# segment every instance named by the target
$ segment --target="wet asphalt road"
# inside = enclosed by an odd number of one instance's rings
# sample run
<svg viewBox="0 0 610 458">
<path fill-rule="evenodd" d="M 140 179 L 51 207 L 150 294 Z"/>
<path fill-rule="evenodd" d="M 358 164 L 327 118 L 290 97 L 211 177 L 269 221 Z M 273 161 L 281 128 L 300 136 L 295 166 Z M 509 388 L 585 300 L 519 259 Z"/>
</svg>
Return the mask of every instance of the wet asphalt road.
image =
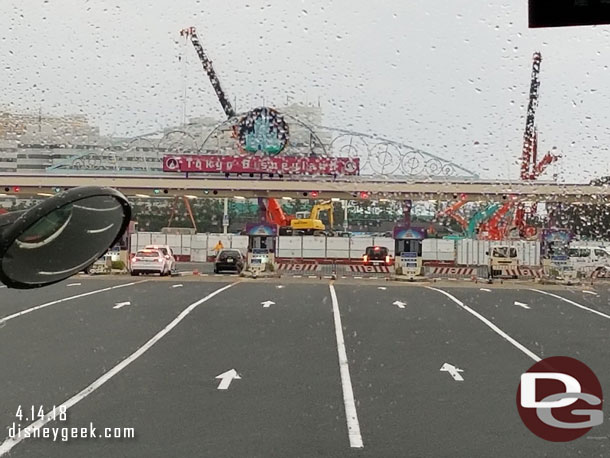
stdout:
<svg viewBox="0 0 610 458">
<path fill-rule="evenodd" d="M 0 422 L 3 435 L 0 456 L 29 457 L 164 457 L 171 456 L 228 457 L 269 457 L 610 456 L 609 420 L 574 442 L 551 443 L 534 436 L 522 423 L 516 408 L 516 393 L 520 375 L 534 363 L 530 353 L 541 358 L 565 354 L 582 360 L 596 373 L 604 389 L 610 387 L 610 295 L 607 286 L 546 289 L 556 297 L 532 290 L 533 286 L 436 284 L 414 285 L 385 282 L 276 279 L 248 281 L 228 276 L 201 278 L 74 278 L 50 287 L 28 291 L 0 289 Z M 7 440 L 12 427 L 30 425 L 41 406 L 47 411 L 68 401 L 67 417 L 43 424 L 43 428 L 95 427 L 98 437 L 73 439 L 27 438 L 19 441 Z M 105 428 L 134 428 L 135 438 L 99 438 Z M 505 339 L 470 311 L 476 312 L 525 348 L 530 354 Z M 461 382 L 439 369 L 446 363 L 459 367 Z M 341 340 L 344 344 L 349 381 L 340 368 Z M 345 412 L 350 390 L 357 420 Z M 216 377 L 233 369 L 240 378 L 223 380 Z M 356 436 L 354 426 L 358 427 L 362 448 L 349 446 Z M 339 313 L 342 327 L 335 327 L 334 306 Z"/>
</svg>

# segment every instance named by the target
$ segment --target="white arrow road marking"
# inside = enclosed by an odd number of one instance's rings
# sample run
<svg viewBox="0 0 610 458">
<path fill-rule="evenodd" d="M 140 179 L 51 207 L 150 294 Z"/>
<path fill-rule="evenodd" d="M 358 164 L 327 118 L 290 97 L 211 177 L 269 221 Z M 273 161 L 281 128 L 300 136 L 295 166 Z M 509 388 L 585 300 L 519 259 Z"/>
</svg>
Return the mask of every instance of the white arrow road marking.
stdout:
<svg viewBox="0 0 610 458">
<path fill-rule="evenodd" d="M 176 288 L 183 287 L 183 284 L 176 284 L 171 286 L 173 287 L 171 288 Z"/>
<path fill-rule="evenodd" d="M 491 292 L 491 290 L 486 288 L 480 288 L 481 291 L 490 292 Z"/>
<path fill-rule="evenodd" d="M 521 302 L 515 301 L 514 304 L 515 305 L 519 306 L 526 309 L 530 309 L 530 307 L 526 304 Z"/>
<path fill-rule="evenodd" d="M 396 301 L 392 304 L 398 306 L 399 308 L 404 309 L 407 304 L 403 302 L 400 301 Z"/>
<path fill-rule="evenodd" d="M 270 305 L 274 305 L 275 303 L 275 302 L 268 300 L 267 301 L 261 302 L 261 306 L 262 304 L 264 308 L 268 308 Z"/>
<path fill-rule="evenodd" d="M 68 287 L 79 286 L 82 284 L 80 283 L 72 283 L 65 285 Z"/>
<path fill-rule="evenodd" d="M 363 448 L 364 446 L 359 424 L 349 367 L 344 338 L 338 301 L 334 286 L 330 283 L 329 287 L 331 296 L 337 346 L 343 396 L 348 432 L 349 443 L 351 448 Z"/>
<path fill-rule="evenodd" d="M 241 379 L 241 378 L 234 369 L 232 369 L 219 375 L 214 378 L 218 379 L 222 379 L 217 388 L 219 390 L 224 390 L 228 389 L 233 379 Z"/>
<path fill-rule="evenodd" d="M 379 290 L 385 290 L 388 288 L 384 287 L 378 287 Z"/>
<path fill-rule="evenodd" d="M 6 316 L 0 319 L 0 325 L 4 325 L 4 323 L 8 321 L 18 317 L 46 307 L 67 301 L 103 292 L 147 282 L 149 280 L 143 280 L 138 282 L 132 282 L 113 286 L 76 295 L 56 300 L 32 307 L 28 309 Z"/>
<path fill-rule="evenodd" d="M 113 306 L 113 309 L 119 309 L 123 307 L 132 304 L 128 301 L 124 302 L 119 302 L 114 305 L 116 306 Z"/>
<path fill-rule="evenodd" d="M 197 307 L 217 295 L 235 285 L 237 283 L 232 283 L 214 291 L 203 298 L 191 304 L 161 330 L 133 353 L 106 372 L 85 388 L 61 404 L 54 405 L 64 407 L 66 411 L 94 392 L 102 386 L 141 356 L 166 335 Z M 15 446 L 25 439 L 27 435 L 16 435 L 7 437 L 0 445 L 0 457 L 6 455 Z M 37 431 L 49 422 L 56 420 L 54 409 L 47 411 L 44 417 L 37 420 L 24 428 L 31 432 Z"/>
<path fill-rule="evenodd" d="M 463 309 L 477 318 L 490 328 L 495 332 L 536 362 L 541 361 L 541 358 L 509 335 L 482 315 L 471 308 L 449 293 L 441 289 L 430 287 L 425 288 L 436 291 L 446 296 Z"/>
<path fill-rule="evenodd" d="M 440 370 L 441 371 L 445 371 L 449 373 L 454 379 L 456 381 L 464 381 L 463 377 L 458 373 L 464 371 L 450 364 L 446 363 L 444 363 Z"/>
</svg>

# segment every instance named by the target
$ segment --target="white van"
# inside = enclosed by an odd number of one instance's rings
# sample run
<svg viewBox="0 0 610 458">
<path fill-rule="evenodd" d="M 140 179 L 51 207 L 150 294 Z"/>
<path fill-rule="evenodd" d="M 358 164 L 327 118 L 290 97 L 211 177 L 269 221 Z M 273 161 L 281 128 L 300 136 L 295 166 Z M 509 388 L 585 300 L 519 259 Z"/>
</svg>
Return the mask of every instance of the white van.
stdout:
<svg viewBox="0 0 610 458">
<path fill-rule="evenodd" d="M 596 247 L 572 245 L 568 248 L 569 264 L 574 270 L 589 273 L 597 269 L 605 267 L 610 265 L 610 249 L 603 247 Z"/>
</svg>

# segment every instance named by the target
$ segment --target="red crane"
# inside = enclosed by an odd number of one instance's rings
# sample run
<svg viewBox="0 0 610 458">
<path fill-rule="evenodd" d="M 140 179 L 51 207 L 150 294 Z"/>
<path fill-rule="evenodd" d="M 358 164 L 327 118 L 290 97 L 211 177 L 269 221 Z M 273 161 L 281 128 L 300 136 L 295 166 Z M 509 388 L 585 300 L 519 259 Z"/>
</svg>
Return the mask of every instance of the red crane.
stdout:
<svg viewBox="0 0 610 458">
<path fill-rule="evenodd" d="M 533 59 L 529 100 L 527 112 L 522 152 L 522 157 L 520 177 L 522 181 L 534 181 L 544 172 L 548 165 L 558 160 L 559 156 L 554 155 L 549 152 L 539 161 L 537 155 L 538 139 L 537 128 L 535 122 L 535 114 L 538 103 L 540 81 L 539 80 L 539 75 L 542 57 L 540 52 L 534 52 Z M 518 231 L 520 238 L 530 238 L 536 233 L 536 229 L 526 225 L 526 211 L 523 203 L 519 203 L 516 208 L 513 221 L 513 225 Z M 536 204 L 534 203 L 529 211 L 533 215 L 535 212 Z"/>
<path fill-rule="evenodd" d="M 452 218 L 457 221 L 464 230 L 468 225 L 468 221 L 465 220 L 457 211 L 468 202 L 467 196 L 464 194 L 462 194 L 459 200 L 447 208 L 439 212 L 436 217 L 437 221 L 440 217 L 448 216 Z"/>
<path fill-rule="evenodd" d="M 535 124 L 535 114 L 538 104 L 540 80 L 539 82 L 539 76 L 541 61 L 541 53 L 536 51 L 533 55 L 533 60 L 529 100 L 527 112 L 522 153 L 521 172 L 520 176 L 522 180 L 535 180 L 543 173 L 547 166 L 556 161 L 560 157 L 547 153 L 538 163 L 537 156 L 537 148 L 538 144 L 537 137 L 537 128 Z"/>
</svg>

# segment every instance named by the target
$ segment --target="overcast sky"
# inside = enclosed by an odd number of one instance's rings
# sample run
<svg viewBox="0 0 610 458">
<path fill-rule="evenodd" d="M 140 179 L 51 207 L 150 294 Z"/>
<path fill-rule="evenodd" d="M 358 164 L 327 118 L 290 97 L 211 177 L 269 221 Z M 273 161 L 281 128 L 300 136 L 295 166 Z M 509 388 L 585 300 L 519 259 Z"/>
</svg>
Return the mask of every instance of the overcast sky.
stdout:
<svg viewBox="0 0 610 458">
<path fill-rule="evenodd" d="M 492 178 L 517 178 L 528 96 L 532 52 L 542 51 L 540 102 L 537 118 L 542 153 L 555 146 L 564 157 L 548 174 L 558 173 L 562 181 L 582 181 L 610 173 L 610 71 L 610 26 L 545 29 L 527 29 L 527 0 L 411 0 L 371 2 L 367 0 L 265 1 L 210 0 L 202 1 L 2 0 L 0 59 L 3 69 L 0 75 L 0 107 L 21 111 L 39 111 L 50 114 L 85 113 L 104 133 L 126 135 L 142 133 L 182 122 L 185 84 L 188 93 L 187 116 L 212 116 L 223 119 L 223 113 L 190 43 L 186 44 L 177 34 L 181 28 L 194 24 L 231 100 L 236 99 L 240 112 L 262 104 L 282 106 L 287 100 L 316 103 L 319 97 L 324 111 L 324 124 L 388 137 L 429 151 Z"/>
</svg>

